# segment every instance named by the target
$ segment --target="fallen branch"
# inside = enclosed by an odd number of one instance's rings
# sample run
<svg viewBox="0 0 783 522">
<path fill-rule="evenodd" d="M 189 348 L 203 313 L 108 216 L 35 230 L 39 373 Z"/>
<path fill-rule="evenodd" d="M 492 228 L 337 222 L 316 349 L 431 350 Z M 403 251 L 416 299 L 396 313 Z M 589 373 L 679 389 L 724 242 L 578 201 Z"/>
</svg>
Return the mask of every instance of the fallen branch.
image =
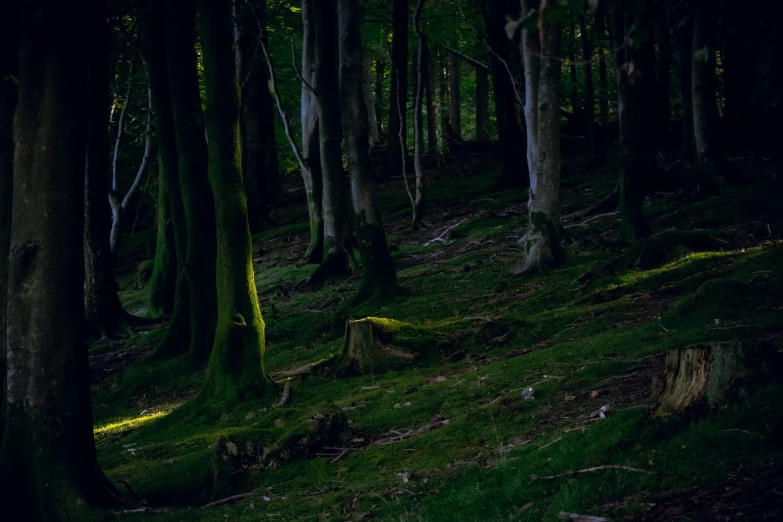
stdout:
<svg viewBox="0 0 783 522">
<path fill-rule="evenodd" d="M 199 509 L 206 509 L 227 503 L 245 499 L 250 497 L 254 495 L 254 492 L 250 492 L 231 496 L 218 500 L 209 503 L 205 505 L 200 507 Z"/>
<path fill-rule="evenodd" d="M 565 229 L 581 226 L 584 226 L 593 221 L 603 217 L 615 216 L 620 212 L 616 210 L 611 212 L 596 215 L 589 218 L 580 223 L 572 224 L 564 226 Z"/>
<path fill-rule="evenodd" d="M 444 236 L 450 231 L 456 228 L 463 223 L 464 223 L 465 219 L 464 219 L 455 225 L 449 227 L 442 233 L 437 237 L 429 241 L 422 246 L 428 246 L 433 243 L 437 241 L 443 241 L 443 236 Z"/>
<path fill-rule="evenodd" d="M 284 387 L 281 398 L 279 402 L 262 410 L 262 411 L 267 412 L 281 407 L 285 405 L 288 401 L 290 397 L 290 381 L 286 381 Z"/>
<path fill-rule="evenodd" d="M 409 430 L 403 433 L 394 432 L 398 434 L 388 438 L 375 441 L 369 446 L 383 446 L 393 444 L 409 438 L 415 436 L 423 434 L 427 432 L 445 425 L 449 423 L 449 419 L 439 419 L 416 430 Z"/>
<path fill-rule="evenodd" d="M 557 442 L 559 442 L 563 437 L 561 436 L 538 448 L 538 450 L 541 450 L 546 448 Z"/>
<path fill-rule="evenodd" d="M 656 475 L 656 472 L 626 466 L 616 465 L 603 465 L 600 466 L 561 473 L 556 475 L 546 476 L 541 476 L 531 475 L 531 480 L 548 480 L 579 473 L 584 473 L 598 471 L 608 469 L 621 469 L 629 471 L 651 475 Z"/>
</svg>

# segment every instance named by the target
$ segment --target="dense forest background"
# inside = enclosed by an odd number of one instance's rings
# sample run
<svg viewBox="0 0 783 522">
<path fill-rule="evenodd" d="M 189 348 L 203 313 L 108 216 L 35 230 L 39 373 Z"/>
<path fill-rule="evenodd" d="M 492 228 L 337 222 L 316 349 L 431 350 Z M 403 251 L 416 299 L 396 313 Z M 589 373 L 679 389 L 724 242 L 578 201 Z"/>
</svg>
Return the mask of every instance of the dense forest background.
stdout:
<svg viewBox="0 0 783 522">
<path fill-rule="evenodd" d="M 783 50 L 773 28 L 783 11 L 773 1 L 744 6 L 708 0 L 86 0 L 78 8 L 49 0 L 27 0 L 0 6 L 0 490 L 14 520 L 178 520 L 674 520 L 775 520 L 783 516 L 780 487 L 783 308 L 781 170 Z"/>
</svg>

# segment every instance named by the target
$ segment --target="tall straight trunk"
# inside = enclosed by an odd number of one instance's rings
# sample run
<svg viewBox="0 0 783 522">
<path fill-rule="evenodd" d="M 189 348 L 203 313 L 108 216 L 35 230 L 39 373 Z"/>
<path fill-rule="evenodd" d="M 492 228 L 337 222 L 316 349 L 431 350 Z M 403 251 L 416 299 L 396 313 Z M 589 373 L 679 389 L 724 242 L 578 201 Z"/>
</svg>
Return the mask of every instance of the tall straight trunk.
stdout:
<svg viewBox="0 0 783 522">
<path fill-rule="evenodd" d="M 87 518 L 91 507 L 114 503 L 113 489 L 99 469 L 94 446 L 83 301 L 84 172 L 87 135 L 91 53 L 108 47 L 101 25 L 106 19 L 105 5 L 95 1 L 82 2 L 83 11 L 59 1 L 28 1 L 21 4 L 18 98 L 14 131 L 14 177 L 8 296 L 8 349 L 7 416 L 0 458 L 0 489 L 3 493 L 5 517 L 9 520 L 81 520 Z"/>
<path fill-rule="evenodd" d="M 105 87 L 109 84 L 109 51 L 107 47 L 95 49 L 91 55 L 88 104 L 85 109 L 88 115 L 87 147 L 85 160 L 84 225 L 84 300 L 85 322 L 87 335 L 92 338 L 99 338 L 127 330 L 129 315 L 124 310 L 120 302 L 113 273 L 114 258 L 111 253 L 109 237 L 110 209 L 106 195 L 109 191 L 108 180 L 108 141 L 109 115 L 109 94 Z M 103 40 L 108 41 L 109 27 L 103 22 L 100 28 Z"/>
<path fill-rule="evenodd" d="M 311 89 L 315 80 L 315 29 L 319 21 L 313 18 L 311 2 L 302 2 L 302 12 L 303 34 L 301 108 L 302 138 L 302 155 L 309 168 L 302 171 L 303 180 L 306 193 L 310 228 L 310 242 L 303 258 L 310 263 L 319 264 L 324 256 L 324 228 L 322 212 L 322 196 L 323 192 L 321 166 L 318 105 L 315 94 Z"/>
<path fill-rule="evenodd" d="M 489 129 L 489 84 L 486 71 L 483 68 L 475 68 L 476 94 L 476 129 L 475 140 L 487 140 L 490 138 Z"/>
<path fill-rule="evenodd" d="M 413 21 L 414 29 L 418 44 L 417 61 L 416 59 L 417 79 L 414 110 L 414 155 L 415 185 L 415 198 L 413 204 L 412 229 L 416 230 L 421 227 L 426 203 L 424 181 L 425 172 L 423 162 L 424 144 L 422 111 L 424 86 L 426 73 L 425 68 L 426 41 L 420 27 L 420 16 L 424 1 L 417 0 Z"/>
<path fill-rule="evenodd" d="M 351 190 L 354 224 L 362 265 L 362 277 L 358 293 L 354 301 L 386 297 L 393 294 L 396 288 L 395 270 L 388 247 L 380 211 L 377 204 L 375 174 L 370 163 L 368 144 L 370 125 L 363 89 L 363 51 L 360 33 L 361 11 L 358 0 L 339 0 L 337 8 L 340 57 L 339 72 L 339 83 L 345 145 Z"/>
<path fill-rule="evenodd" d="M 569 99 L 573 115 L 577 117 L 582 110 L 581 102 L 579 98 L 578 82 L 576 62 L 575 52 L 576 44 L 576 36 L 573 26 L 571 26 L 568 35 L 568 65 L 570 81 L 570 94 Z"/>
<path fill-rule="evenodd" d="M 369 55 L 364 55 L 362 61 L 362 94 L 367 114 L 368 126 L 368 145 L 371 150 L 380 140 L 380 129 L 378 121 L 374 97 L 374 87 L 372 70 L 373 66 L 373 61 Z"/>
<path fill-rule="evenodd" d="M 374 102 L 378 128 L 378 135 L 380 140 L 384 133 L 381 114 L 382 114 L 384 108 L 383 101 L 383 93 L 384 81 L 386 70 L 386 61 L 375 59 L 374 92 Z"/>
<path fill-rule="evenodd" d="M 658 45 L 658 66 L 656 92 L 658 103 L 658 112 L 662 127 L 663 137 L 669 136 L 669 132 L 671 115 L 670 70 L 671 66 L 671 31 L 668 17 L 666 13 L 662 13 L 659 18 L 658 28 L 659 32 Z"/>
<path fill-rule="evenodd" d="M 200 395 L 201 399 L 230 403 L 264 395 L 273 388 L 273 383 L 266 377 L 263 366 L 264 341 L 264 325 L 258 301 L 252 265 L 252 248 L 242 176 L 239 146 L 239 86 L 236 80 L 234 54 L 232 50 L 232 25 L 230 0 L 198 0 L 199 28 L 203 58 L 204 82 L 206 89 L 206 122 L 209 156 L 209 179 L 214 195 L 217 235 L 217 292 L 220 305 L 217 315 L 217 326 L 205 384 Z"/>
<path fill-rule="evenodd" d="M 638 74 L 629 64 L 638 64 L 643 60 L 642 55 L 649 50 L 644 47 L 653 47 L 650 39 L 635 38 L 634 41 L 642 41 L 642 44 L 624 45 L 629 31 L 629 25 L 637 26 L 645 19 L 631 19 L 632 13 L 624 7 L 614 7 L 612 11 L 612 43 L 616 50 L 616 71 L 618 94 L 619 143 L 618 148 L 620 232 L 620 236 L 632 240 L 643 239 L 649 235 L 649 228 L 644 218 L 642 209 L 643 195 L 642 191 L 643 177 L 651 172 L 652 156 L 647 129 L 648 121 L 645 102 L 649 103 L 648 92 L 646 83 L 654 81 L 645 73 Z M 650 13 L 642 12 L 641 17 Z"/>
<path fill-rule="evenodd" d="M 595 142 L 595 101 L 592 70 L 592 51 L 584 13 L 580 13 L 579 18 L 579 28 L 581 41 L 583 62 L 583 69 L 585 81 L 584 90 L 584 101 L 586 125 L 586 152 L 595 160 L 603 160 L 603 147 L 597 150 Z"/>
<path fill-rule="evenodd" d="M 387 146 L 386 175 L 395 175 L 402 172 L 403 168 L 402 162 L 403 154 L 407 157 L 407 150 L 403 151 L 398 135 L 407 136 L 407 108 L 408 76 L 408 34 L 409 14 L 407 1 L 394 1 L 393 5 L 392 22 L 392 50 L 391 79 L 389 105 L 389 123 L 387 137 Z"/>
<path fill-rule="evenodd" d="M 153 316 L 173 314 L 177 300 L 186 299 L 183 309 L 187 310 L 187 283 L 183 276 L 180 283 L 185 286 L 181 296 L 177 289 L 177 281 L 184 267 L 182 263 L 187 255 L 187 228 L 180 188 L 178 155 L 166 59 L 164 11 L 162 2 L 152 2 L 148 16 L 142 25 L 142 49 L 151 91 L 158 150 L 158 203 L 157 244 L 153 272 L 148 288 L 147 314 Z M 183 335 L 182 345 L 188 345 L 189 334 L 186 330 L 176 335 Z M 181 316 L 177 322 L 183 325 Z M 178 330 L 175 323 L 173 330 Z"/>
<path fill-rule="evenodd" d="M 461 119 L 461 99 L 460 84 L 461 80 L 460 75 L 460 61 L 458 56 L 453 53 L 449 53 L 449 114 L 450 124 L 452 129 L 456 135 L 461 136 L 462 132 Z"/>
<path fill-rule="evenodd" d="M 538 171 L 538 164 L 537 160 L 539 153 L 538 147 L 539 113 L 538 109 L 539 97 L 539 89 L 541 70 L 541 47 L 538 32 L 534 29 L 523 27 L 521 34 L 521 39 L 525 80 L 525 106 L 524 110 L 526 126 L 527 148 L 527 160 L 530 179 L 531 196 L 537 191 Z M 521 0 L 522 14 L 528 14 L 539 6 L 534 0 Z"/>
<path fill-rule="evenodd" d="M 438 113 L 436 106 L 436 81 L 433 51 L 430 46 L 426 46 L 425 61 L 426 80 L 424 85 L 425 91 L 425 98 L 427 118 L 427 148 L 429 153 L 436 153 L 438 149 L 437 127 Z"/>
<path fill-rule="evenodd" d="M 315 29 L 315 70 L 313 86 L 315 90 L 319 117 L 319 131 L 321 166 L 323 185 L 322 210 L 324 226 L 324 255 L 320 268 L 313 274 L 315 280 L 328 275 L 344 273 L 352 261 L 352 239 L 350 225 L 347 216 L 343 187 L 343 174 L 341 143 L 341 122 L 340 105 L 334 102 L 339 98 L 339 69 L 336 0 L 305 0 L 311 4 L 309 8 L 318 22 Z"/>
<path fill-rule="evenodd" d="M 691 69 L 691 83 L 693 106 L 693 119 L 697 166 L 701 169 L 713 169 L 716 165 L 714 137 L 714 126 L 717 122 L 715 67 L 715 59 L 714 34 L 717 21 L 713 6 L 708 6 L 704 0 L 697 0 L 694 6 L 693 17 L 692 64 Z"/>
<path fill-rule="evenodd" d="M 441 53 L 438 63 L 438 95 L 439 113 L 441 117 L 439 122 L 440 126 L 440 143 L 441 147 L 446 147 L 447 143 L 448 131 L 449 124 L 447 114 L 448 101 L 449 97 L 448 92 L 448 83 L 447 60 L 446 53 Z"/>
<path fill-rule="evenodd" d="M 215 204 L 207 175 L 207 152 L 204 129 L 204 121 L 197 72 L 197 59 L 195 51 L 195 5 L 187 0 L 170 0 L 164 4 L 165 36 L 165 52 L 174 127 L 179 160 L 179 185 L 184 213 L 186 237 L 184 264 L 178 279 L 175 309 L 166 335 L 155 355 L 174 355 L 186 352 L 194 362 L 205 362 L 210 356 L 215 335 L 217 311 L 216 276 L 216 233 Z M 175 234 L 177 244 L 181 247 L 181 234 Z M 234 65 L 233 53 L 229 64 Z M 235 80 L 235 70 L 230 77 Z"/>
<path fill-rule="evenodd" d="M 599 86 L 598 92 L 599 96 L 599 118 L 600 124 L 604 129 L 608 122 L 608 77 L 604 46 L 599 46 L 597 50 L 598 58 Z M 601 3 L 595 13 L 595 33 L 601 41 L 606 37 L 606 19 L 607 13 L 605 4 Z M 602 129 L 602 141 L 599 145 L 605 145 L 605 133 Z"/>
<path fill-rule="evenodd" d="M 239 39 L 236 51 L 240 58 L 238 67 L 241 95 L 240 129 L 243 177 L 248 205 L 248 215 L 251 235 L 273 226 L 266 204 L 272 202 L 281 189 L 275 141 L 273 102 L 268 87 L 268 69 L 259 45 L 259 38 L 266 44 L 268 40 L 266 28 L 258 26 L 265 18 L 266 0 L 249 0 L 238 14 Z"/>
<path fill-rule="evenodd" d="M 521 241 L 523 248 L 523 259 L 516 271 L 523 272 L 540 269 L 546 266 L 555 266 L 563 262 L 564 256 L 561 245 L 559 211 L 559 194 L 561 161 L 560 150 L 560 111 L 561 63 L 558 59 L 561 55 L 561 28 L 559 24 L 544 26 L 543 42 L 540 48 L 541 59 L 536 58 L 538 37 L 535 32 L 527 30 L 523 32 L 525 63 L 530 70 L 526 70 L 527 96 L 526 115 L 535 111 L 537 116 L 533 122 L 528 121 L 528 131 L 537 126 L 535 144 L 532 155 L 527 151 L 533 167 L 530 173 L 529 222 L 528 230 Z M 536 107 L 529 106 L 534 99 L 537 103 Z M 540 68 L 537 75 L 534 69 L 537 64 Z M 538 75 L 537 84 L 531 81 Z M 529 136 L 528 143 L 532 141 Z"/>
<path fill-rule="evenodd" d="M 677 72 L 682 104 L 681 127 L 682 140 L 681 145 L 681 158 L 685 167 L 689 169 L 695 168 L 695 148 L 692 88 L 691 84 L 693 27 L 692 18 L 676 28 L 676 35 L 678 50 L 678 57 Z"/>
<path fill-rule="evenodd" d="M 17 2 L 9 2 L 0 7 L 0 448 L 2 444 L 5 420 L 6 396 L 7 305 L 8 271 L 8 263 L 11 235 L 11 220 L 13 193 L 13 159 L 14 149 L 13 122 L 17 99 L 17 86 L 10 78 L 18 76 L 18 58 L 20 10 Z"/>
<path fill-rule="evenodd" d="M 501 174 L 496 189 L 514 189 L 526 187 L 530 184 L 525 154 L 526 150 L 525 135 L 520 123 L 518 111 L 524 110 L 520 107 L 522 90 L 517 84 L 519 71 L 514 62 L 520 62 L 519 45 L 518 36 L 509 42 L 503 25 L 505 11 L 497 0 L 482 4 L 482 12 L 485 22 L 488 41 L 492 51 L 490 62 L 496 119 L 499 139 L 498 143 L 502 166 Z M 514 75 L 509 74 L 509 68 Z"/>
</svg>

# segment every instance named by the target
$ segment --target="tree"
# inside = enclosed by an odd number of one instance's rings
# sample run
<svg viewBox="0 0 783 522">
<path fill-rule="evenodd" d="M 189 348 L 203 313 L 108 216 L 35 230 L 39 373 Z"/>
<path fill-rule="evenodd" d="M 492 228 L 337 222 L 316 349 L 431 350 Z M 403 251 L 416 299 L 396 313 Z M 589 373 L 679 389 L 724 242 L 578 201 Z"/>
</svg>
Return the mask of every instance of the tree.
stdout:
<svg viewBox="0 0 783 522">
<path fill-rule="evenodd" d="M 585 80 L 584 93 L 584 101 L 586 124 L 586 145 L 587 153 L 592 157 L 594 161 L 603 161 L 604 147 L 596 147 L 595 132 L 595 101 L 592 72 L 592 50 L 584 12 L 579 14 L 579 27 L 582 50 L 583 64 L 583 68 Z"/>
<path fill-rule="evenodd" d="M 303 258 L 311 263 L 320 263 L 324 256 L 324 226 L 322 212 L 322 200 L 323 194 L 321 166 L 318 106 L 313 86 L 315 79 L 315 30 L 318 23 L 313 17 L 311 2 L 302 2 L 303 43 L 302 58 L 302 90 L 301 95 L 302 153 L 303 164 L 302 173 L 307 199 L 310 228 L 310 242 Z"/>
<path fill-rule="evenodd" d="M 18 28 L 20 14 L 18 3 L 10 2 L 0 7 L 0 444 L 2 444 L 5 419 L 6 400 L 5 396 L 7 387 L 6 382 L 7 316 L 8 261 L 11 237 L 11 221 L 13 190 L 13 160 L 14 150 L 13 121 L 17 98 L 17 87 L 12 78 L 17 76 L 19 35 Z"/>
<path fill-rule="evenodd" d="M 107 47 L 101 25 L 106 19 L 105 6 L 93 1 L 83 2 L 79 11 L 64 2 L 36 0 L 22 3 L 18 81 L 19 93 L 14 130 L 15 156 L 8 298 L 8 354 L 7 418 L 0 456 L 0 489 L 3 493 L 5 514 L 13 520 L 82 520 L 90 506 L 105 506 L 118 501 L 98 465 L 94 445 L 83 307 L 84 168 L 87 139 L 90 69 L 90 53 Z"/>
<path fill-rule="evenodd" d="M 353 265 L 352 236 L 342 187 L 344 170 L 342 166 L 340 105 L 333 101 L 339 99 L 339 86 L 338 71 L 339 65 L 336 3 L 324 0 L 305 0 L 311 5 L 307 8 L 317 22 L 314 33 L 314 72 L 312 86 L 315 92 L 318 115 L 322 185 L 322 211 L 324 231 L 324 250 L 322 262 L 316 271 L 310 276 L 309 281 L 315 283 L 330 275 L 345 273 L 349 266 Z"/>
<path fill-rule="evenodd" d="M 407 135 L 407 116 L 408 66 L 408 32 L 409 14 L 407 1 L 393 1 L 392 26 L 391 81 L 389 103 L 389 117 L 386 168 L 386 175 L 392 175 L 403 171 L 402 161 L 408 152 L 397 137 Z"/>
<path fill-rule="evenodd" d="M 175 235 L 182 267 L 178 277 L 177 294 L 173 316 L 163 341 L 156 351 L 156 355 L 179 354 L 186 351 L 194 362 L 205 362 L 210 358 L 218 314 L 216 282 L 216 244 L 215 203 L 207 174 L 207 152 L 204 130 L 204 124 L 197 72 L 197 59 L 195 49 L 195 6 L 189 0 L 170 0 L 164 4 L 165 36 L 165 54 L 178 158 L 179 186 L 184 212 L 186 237 L 185 256 L 182 255 L 182 232 Z M 231 69 L 232 76 L 235 82 L 235 70 Z"/>
<path fill-rule="evenodd" d="M 560 22 L 541 26 L 542 34 L 540 44 L 537 32 L 527 27 L 523 28 L 522 34 L 525 69 L 526 97 L 525 111 L 528 136 L 528 162 L 530 174 L 529 219 L 528 230 L 520 241 L 523 246 L 523 260 L 515 271 L 522 272 L 560 264 L 564 257 L 561 245 L 559 210 L 560 166 L 561 168 L 559 110 L 560 104 L 561 64 L 559 60 L 561 49 L 561 31 Z M 535 1 L 526 0 L 523 14 L 535 7 Z"/>
<path fill-rule="evenodd" d="M 267 41 L 268 35 L 266 29 L 266 0 L 247 0 L 237 12 L 238 41 L 237 46 L 238 65 L 237 69 L 241 90 L 240 134 L 241 142 L 243 177 L 248 203 L 248 213 L 251 235 L 273 226 L 265 204 L 272 203 L 281 192 L 279 170 L 275 138 L 273 103 L 268 87 L 268 73 L 263 54 L 260 50 L 260 39 Z"/>
<path fill-rule="evenodd" d="M 239 146 L 239 86 L 236 80 L 230 0 L 198 0 L 199 30 L 202 49 L 206 95 L 206 127 L 208 139 L 208 172 L 214 198 L 217 233 L 217 296 L 219 303 L 214 341 L 205 384 L 201 392 L 201 399 L 231 402 L 261 396 L 273 387 L 273 383 L 266 377 L 263 366 L 264 340 L 264 324 L 258 302 L 252 264 L 252 246 L 248 222 L 246 197 L 244 193 Z"/>
<path fill-rule="evenodd" d="M 346 152 L 351 190 L 355 232 L 362 263 L 362 279 L 356 300 L 389 296 L 394 293 L 396 286 L 395 271 L 387 243 L 380 212 L 376 200 L 375 175 L 369 160 L 369 121 L 362 84 L 364 57 L 359 27 L 362 16 L 358 0 L 338 0 L 338 26 L 340 57 L 340 94 Z"/>
<path fill-rule="evenodd" d="M 458 136 L 462 135 L 461 116 L 460 65 L 460 59 L 455 53 L 449 53 L 449 122 L 454 133 Z"/>
<path fill-rule="evenodd" d="M 651 175 L 653 163 L 647 128 L 649 123 L 644 102 L 650 103 L 646 82 L 651 81 L 653 72 L 646 68 L 644 56 L 652 45 L 652 30 L 650 12 L 643 0 L 639 0 L 628 7 L 623 3 L 611 8 L 613 45 L 616 49 L 616 69 L 618 97 L 619 141 L 618 147 L 620 235 L 631 240 L 639 240 L 648 236 L 650 231 L 642 213 L 642 187 L 644 178 Z"/>
<path fill-rule="evenodd" d="M 675 31 L 678 53 L 677 73 L 682 105 L 681 124 L 682 141 L 681 146 L 681 159 L 687 170 L 695 167 L 695 155 L 693 105 L 691 82 L 693 22 L 690 17 L 676 27 Z"/>
<path fill-rule="evenodd" d="M 87 335 L 93 339 L 127 331 L 133 318 L 124 310 L 118 296 L 117 287 L 113 274 L 114 260 L 110 247 L 110 217 L 109 204 L 106 196 L 109 191 L 108 182 L 108 149 L 109 99 L 107 87 L 109 80 L 109 59 L 108 46 L 94 50 L 91 56 L 88 104 L 85 109 L 88 115 L 87 147 L 84 174 L 85 191 L 84 196 L 84 307 Z M 108 40 L 108 27 L 103 22 L 100 27 L 104 41 Z"/>
<path fill-rule="evenodd" d="M 415 184 L 415 198 L 412 202 L 413 206 L 412 227 L 415 231 L 422 226 L 425 207 L 425 193 L 424 180 L 425 172 L 423 163 L 424 143 L 422 110 L 426 72 L 425 68 L 426 44 L 425 38 L 420 28 L 420 17 L 423 4 L 423 0 L 418 0 L 413 17 L 413 24 L 418 44 L 418 48 L 416 64 L 417 70 L 417 81 L 414 105 L 414 166 L 416 179 Z"/>
</svg>

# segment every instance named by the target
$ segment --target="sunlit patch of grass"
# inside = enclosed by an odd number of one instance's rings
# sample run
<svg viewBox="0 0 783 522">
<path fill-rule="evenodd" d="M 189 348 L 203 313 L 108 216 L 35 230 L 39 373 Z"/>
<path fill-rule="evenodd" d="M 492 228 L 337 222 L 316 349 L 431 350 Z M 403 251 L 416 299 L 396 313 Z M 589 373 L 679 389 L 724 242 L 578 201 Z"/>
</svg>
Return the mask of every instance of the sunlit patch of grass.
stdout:
<svg viewBox="0 0 783 522">
<path fill-rule="evenodd" d="M 168 415 L 176 406 L 172 406 L 155 412 L 144 413 L 136 417 L 132 417 L 106 423 L 94 428 L 94 435 L 96 444 L 109 439 L 116 435 L 134 430 L 151 421 Z"/>
</svg>

